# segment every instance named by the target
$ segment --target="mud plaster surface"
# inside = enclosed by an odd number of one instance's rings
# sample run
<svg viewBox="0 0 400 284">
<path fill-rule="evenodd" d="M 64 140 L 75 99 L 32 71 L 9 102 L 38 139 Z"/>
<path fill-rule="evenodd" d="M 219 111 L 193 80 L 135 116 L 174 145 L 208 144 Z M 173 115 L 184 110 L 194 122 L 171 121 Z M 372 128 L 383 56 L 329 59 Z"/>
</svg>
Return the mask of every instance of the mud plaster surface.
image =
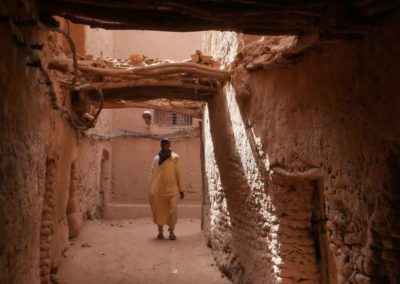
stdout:
<svg viewBox="0 0 400 284">
<path fill-rule="evenodd" d="M 399 31 L 399 14 L 390 19 L 375 33 L 371 32 L 363 42 L 340 42 L 322 46 L 306 54 L 300 62 L 288 67 L 250 73 L 247 83 L 253 93 L 248 100 L 235 100 L 235 90 L 228 85 L 222 97 L 216 96 L 210 104 L 205 116 L 205 154 L 208 183 L 208 205 L 212 211 L 205 231 L 219 264 L 224 267 L 237 283 L 253 283 L 257 281 L 268 283 L 295 283 L 305 278 L 310 283 L 318 282 L 313 265 L 306 265 L 304 252 L 297 256 L 298 248 L 306 243 L 297 243 L 293 233 L 310 229 L 291 220 L 286 224 L 283 215 L 298 216 L 303 209 L 294 207 L 303 188 L 271 181 L 268 177 L 274 167 L 281 167 L 290 172 L 302 172 L 310 168 L 317 168 L 323 171 L 322 183 L 325 206 L 328 246 L 327 252 L 334 258 L 328 269 L 340 283 L 399 283 L 399 213 L 397 204 L 399 199 L 399 115 L 398 111 L 399 51 L 395 38 Z M 235 34 L 225 33 L 210 36 L 212 44 L 208 48 L 229 61 L 237 41 Z M 286 241 L 283 229 L 287 226 L 293 230 Z M 316 253 L 308 250 L 309 257 Z"/>
<path fill-rule="evenodd" d="M 88 222 L 77 239 L 72 241 L 73 245 L 70 245 L 65 258 L 61 263 L 58 278 L 60 283 L 75 284 L 84 284 L 133 283 L 137 284 L 158 283 L 162 284 L 173 283 L 207 283 L 218 284 L 231 283 L 226 277 L 221 277 L 221 273 L 214 264 L 210 251 L 206 246 L 200 230 L 200 220 L 180 219 L 176 229 L 177 241 L 164 240 L 160 241 L 155 239 L 157 229 L 150 219 L 137 219 L 132 221 L 108 222 L 92 221 Z M 91 247 L 82 247 L 86 242 Z"/>
</svg>

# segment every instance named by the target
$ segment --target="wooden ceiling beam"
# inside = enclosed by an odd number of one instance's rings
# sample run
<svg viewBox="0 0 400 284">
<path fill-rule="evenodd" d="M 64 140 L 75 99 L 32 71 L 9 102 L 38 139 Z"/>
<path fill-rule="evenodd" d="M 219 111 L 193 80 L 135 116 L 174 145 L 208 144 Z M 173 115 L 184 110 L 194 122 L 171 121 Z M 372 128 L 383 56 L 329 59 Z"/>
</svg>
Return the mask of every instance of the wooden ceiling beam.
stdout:
<svg viewBox="0 0 400 284">
<path fill-rule="evenodd" d="M 319 11 L 314 8 L 304 8 L 292 6 L 285 7 L 277 4 L 264 7 L 261 1 L 254 1 L 255 6 L 247 5 L 235 1 L 227 5 L 213 1 L 207 2 L 208 6 L 201 6 L 196 3 L 205 1 L 187 1 L 191 4 L 185 4 L 185 1 L 162 1 L 152 4 L 135 1 L 127 2 L 125 7 L 119 0 L 116 6 L 112 0 L 107 3 L 102 1 L 96 2 L 86 0 L 81 2 L 77 0 L 68 1 L 58 0 L 43 0 L 39 2 L 43 10 L 51 14 L 62 16 L 76 23 L 88 24 L 92 26 L 112 28 L 185 31 L 195 31 L 215 29 L 224 30 L 234 30 L 244 32 L 274 34 L 279 30 L 279 34 L 294 34 L 307 29 L 318 22 L 320 17 Z M 183 5 L 186 9 L 177 9 Z"/>
<path fill-rule="evenodd" d="M 161 99 L 176 100 L 190 100 L 194 101 L 205 102 L 218 92 L 216 91 L 199 91 L 192 89 L 175 86 L 137 86 L 133 87 L 127 87 L 107 89 L 103 89 L 104 99 L 105 102 L 118 102 L 122 101 L 143 102 L 151 100 Z M 92 90 L 89 90 L 85 92 L 91 100 L 98 100 L 98 93 Z"/>
<path fill-rule="evenodd" d="M 175 31 L 180 32 L 210 30 L 233 31 L 249 34 L 270 35 L 300 35 L 317 31 L 335 33 L 336 25 L 345 22 L 347 23 L 345 28 L 359 24 L 366 20 L 374 24 L 373 17 L 400 7 L 400 0 L 352 0 L 348 1 L 322 0 L 229 0 L 159 0 L 155 1 L 127 0 L 38 0 L 39 11 L 44 21 L 50 16 L 55 15 L 61 16 L 75 23 L 84 24 L 99 28 L 112 29 L 135 29 L 169 31 Z M 337 13 L 333 10 L 340 6 L 345 7 Z"/>
</svg>

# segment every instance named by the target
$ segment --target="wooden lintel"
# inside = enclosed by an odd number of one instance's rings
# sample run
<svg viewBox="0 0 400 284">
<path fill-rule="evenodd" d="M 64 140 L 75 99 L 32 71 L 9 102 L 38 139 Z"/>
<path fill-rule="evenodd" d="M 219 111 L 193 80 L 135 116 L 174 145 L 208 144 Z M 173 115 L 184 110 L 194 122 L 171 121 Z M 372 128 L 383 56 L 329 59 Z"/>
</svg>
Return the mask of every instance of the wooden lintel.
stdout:
<svg viewBox="0 0 400 284">
<path fill-rule="evenodd" d="M 184 88 L 176 86 L 135 86 L 137 87 L 124 88 L 103 89 L 104 99 L 105 102 L 111 101 L 115 102 L 123 100 L 127 101 L 140 102 L 157 99 L 182 100 L 202 101 L 204 102 L 211 98 L 216 92 L 215 90 L 211 91 L 206 91 Z M 87 90 L 87 94 L 91 100 L 97 100 L 98 93 L 92 90 Z"/>
<path fill-rule="evenodd" d="M 40 0 L 39 4 L 41 8 L 51 14 L 65 17 L 77 23 L 108 26 L 124 26 L 131 29 L 165 30 L 178 31 L 196 31 L 216 29 L 221 30 L 234 30 L 242 32 L 250 31 L 271 32 L 279 30 L 281 34 L 292 34 L 300 30 L 304 31 L 311 25 L 317 23 L 322 12 L 323 1 L 313 1 L 312 5 L 302 5 L 295 2 L 282 4 L 262 1 L 230 1 L 229 5 L 223 1 L 155 1 L 90 1 Z M 102 6 L 99 2 L 108 3 Z"/>
<path fill-rule="evenodd" d="M 146 66 L 142 67 L 122 68 L 102 68 L 90 66 L 90 62 L 80 61 L 78 63 L 78 68 L 80 71 L 102 76 L 120 76 L 135 75 L 143 77 L 155 77 L 172 74 L 181 74 L 188 73 L 200 78 L 209 78 L 217 80 L 225 81 L 229 80 L 232 73 L 231 71 L 222 70 L 200 64 L 187 62 L 179 63 L 165 63 Z M 48 68 L 53 70 L 57 70 L 63 72 L 67 72 L 72 69 L 72 60 L 66 60 L 54 59 L 49 61 Z"/>
<path fill-rule="evenodd" d="M 314 0 L 289 0 L 285 1 L 271 0 L 233 0 L 229 1 L 219 0 L 210 1 L 206 0 L 191 1 L 183 0 L 170 0 L 150 1 L 128 0 L 103 1 L 93 0 L 38 0 L 39 11 L 44 19 L 48 16 L 61 16 L 75 23 L 89 25 L 96 28 L 115 29 L 129 29 L 172 31 L 179 32 L 213 30 L 241 32 L 247 34 L 270 35 L 297 35 L 317 31 L 322 35 L 326 32 L 335 34 L 337 29 L 346 29 L 367 19 L 371 23 L 375 24 L 377 17 L 400 7 L 400 0 L 372 0 L 364 1 L 360 0 L 344 1 Z M 336 3 L 342 3 L 340 13 L 334 13 Z M 346 21 L 345 28 L 341 25 Z"/>
</svg>

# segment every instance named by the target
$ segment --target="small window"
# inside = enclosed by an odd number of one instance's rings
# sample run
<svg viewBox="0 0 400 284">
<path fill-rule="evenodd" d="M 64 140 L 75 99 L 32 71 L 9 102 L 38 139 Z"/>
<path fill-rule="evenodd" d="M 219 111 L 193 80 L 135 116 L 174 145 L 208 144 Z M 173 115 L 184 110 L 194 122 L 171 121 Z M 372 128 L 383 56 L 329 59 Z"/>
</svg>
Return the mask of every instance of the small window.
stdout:
<svg viewBox="0 0 400 284">
<path fill-rule="evenodd" d="M 184 114 L 166 111 L 160 110 L 155 110 L 155 120 L 156 124 L 166 126 L 191 126 L 192 124 L 192 117 Z"/>
</svg>

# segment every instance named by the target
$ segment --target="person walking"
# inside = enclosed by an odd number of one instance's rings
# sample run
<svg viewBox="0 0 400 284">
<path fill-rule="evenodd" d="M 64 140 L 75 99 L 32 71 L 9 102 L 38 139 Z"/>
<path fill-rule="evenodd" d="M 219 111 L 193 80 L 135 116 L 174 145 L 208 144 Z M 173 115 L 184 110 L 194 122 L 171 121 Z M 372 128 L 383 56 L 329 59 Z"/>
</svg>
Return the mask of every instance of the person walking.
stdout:
<svg viewBox="0 0 400 284">
<path fill-rule="evenodd" d="M 178 200 L 184 198 L 184 190 L 181 172 L 180 157 L 175 153 L 171 151 L 171 143 L 169 139 L 165 138 L 161 140 L 161 150 L 158 155 L 154 158 L 151 169 L 150 190 L 149 202 L 150 204 L 154 223 L 158 226 L 158 232 L 157 239 L 161 240 L 164 239 L 163 228 L 164 224 L 168 226 L 169 236 L 169 240 L 176 240 L 176 236 L 174 232 L 177 221 L 177 210 Z"/>
</svg>

